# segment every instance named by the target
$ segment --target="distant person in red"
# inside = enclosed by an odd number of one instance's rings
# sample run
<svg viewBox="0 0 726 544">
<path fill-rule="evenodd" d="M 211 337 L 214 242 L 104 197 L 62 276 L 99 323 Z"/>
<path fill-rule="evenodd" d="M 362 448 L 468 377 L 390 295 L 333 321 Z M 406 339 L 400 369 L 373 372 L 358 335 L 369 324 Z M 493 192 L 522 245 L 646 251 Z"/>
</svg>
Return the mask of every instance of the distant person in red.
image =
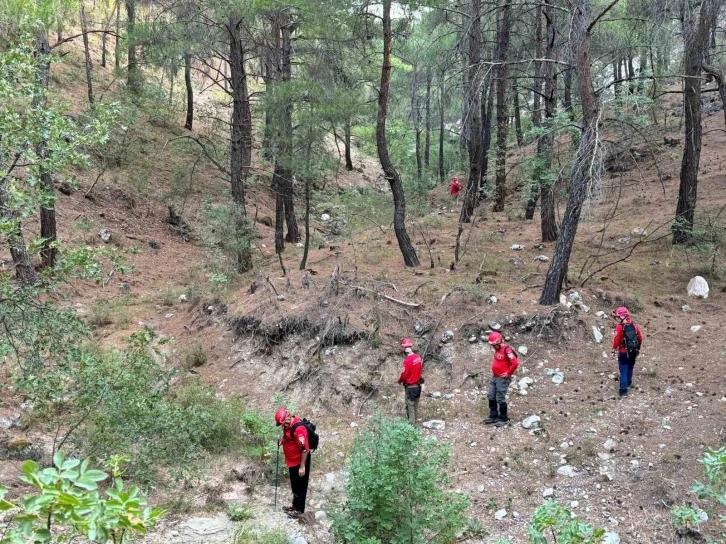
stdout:
<svg viewBox="0 0 726 544">
<path fill-rule="evenodd" d="M 413 343 L 411 339 L 404 337 L 401 341 L 401 346 L 406 357 L 403 363 L 403 370 L 399 378 L 398 383 L 404 385 L 406 411 L 409 422 L 412 426 L 416 427 L 418 402 L 421 394 L 421 385 L 424 381 L 422 377 L 422 360 L 420 356 L 413 351 Z"/>
<path fill-rule="evenodd" d="M 457 199 L 464 188 L 463 184 L 460 182 L 458 176 L 454 175 L 450 187 L 450 194 L 455 201 Z"/>
<path fill-rule="evenodd" d="M 293 498 L 292 504 L 284 508 L 290 517 L 297 518 L 304 513 L 309 480 L 309 474 L 311 461 L 308 433 L 306 426 L 302 423 L 301 419 L 294 415 L 286 408 L 279 408 L 275 414 L 275 421 L 277 426 L 282 426 L 283 430 L 280 440 L 283 449 L 286 466 L 288 467 Z"/>
<path fill-rule="evenodd" d="M 489 405 L 490 413 L 488 417 L 483 420 L 484 424 L 493 424 L 498 427 L 507 426 L 509 420 L 506 396 L 512 377 L 519 364 L 517 357 L 511 347 L 504 343 L 502 334 L 496 331 L 489 334 L 488 342 L 495 351 L 492 363 L 492 376 L 489 383 L 489 387 L 487 396 Z"/>
<path fill-rule="evenodd" d="M 632 321 L 629 311 L 626 307 L 618 307 L 613 313 L 613 317 L 616 321 L 616 325 L 612 350 L 613 354 L 617 353 L 619 370 L 619 396 L 623 397 L 628 394 L 628 390 L 632 385 L 634 366 L 642 344 L 643 338 L 640 328 Z"/>
</svg>

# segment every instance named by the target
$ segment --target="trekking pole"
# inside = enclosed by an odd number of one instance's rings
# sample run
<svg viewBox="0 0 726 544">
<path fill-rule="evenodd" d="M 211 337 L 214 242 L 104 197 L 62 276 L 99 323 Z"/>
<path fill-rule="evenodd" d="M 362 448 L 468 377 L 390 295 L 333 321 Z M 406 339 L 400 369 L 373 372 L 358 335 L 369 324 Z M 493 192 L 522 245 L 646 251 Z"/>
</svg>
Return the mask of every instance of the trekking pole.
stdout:
<svg viewBox="0 0 726 544">
<path fill-rule="evenodd" d="M 277 450 L 276 463 L 275 480 L 275 484 L 274 507 L 274 511 L 276 511 L 276 506 L 278 486 L 279 461 L 280 445 L 278 440 Z"/>
</svg>

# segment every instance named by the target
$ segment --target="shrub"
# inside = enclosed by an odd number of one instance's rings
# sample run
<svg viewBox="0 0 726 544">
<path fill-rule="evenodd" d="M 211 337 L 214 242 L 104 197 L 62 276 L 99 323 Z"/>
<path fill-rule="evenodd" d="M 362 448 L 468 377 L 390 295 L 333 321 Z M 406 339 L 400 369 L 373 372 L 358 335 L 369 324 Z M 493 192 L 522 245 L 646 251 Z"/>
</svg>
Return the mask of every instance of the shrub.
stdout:
<svg viewBox="0 0 726 544">
<path fill-rule="evenodd" d="M 227 513 L 230 520 L 236 522 L 241 522 L 246 521 L 254 517 L 249 506 L 241 506 L 233 504 L 229 504 L 227 509 Z"/>
<path fill-rule="evenodd" d="M 348 466 L 347 501 L 333 516 L 333 530 L 336 542 L 344 543 L 381 542 L 400 544 L 412 542 L 443 543 L 452 541 L 455 535 L 466 527 L 467 520 L 464 514 L 469 504 L 465 496 L 444 490 L 448 482 L 447 469 L 449 461 L 449 450 L 423 438 L 419 431 L 401 419 L 389 420 L 378 413 L 356 438 Z"/>
<path fill-rule="evenodd" d="M 288 535 L 282 531 L 274 531 L 263 529 L 256 529 L 249 527 L 242 527 L 237 533 L 234 538 L 233 544 L 288 544 Z"/>
<path fill-rule="evenodd" d="M 605 532 L 604 529 L 595 529 L 588 524 L 573 518 L 570 511 L 552 500 L 547 500 L 535 510 L 530 524 L 528 528 L 528 539 L 531 544 L 549 544 L 548 536 L 551 536 L 551 542 L 559 544 L 601 544 Z"/>
<path fill-rule="evenodd" d="M 206 348 L 201 341 L 195 341 L 186 348 L 183 357 L 183 364 L 186 369 L 201 367 L 207 363 L 208 357 Z"/>
</svg>

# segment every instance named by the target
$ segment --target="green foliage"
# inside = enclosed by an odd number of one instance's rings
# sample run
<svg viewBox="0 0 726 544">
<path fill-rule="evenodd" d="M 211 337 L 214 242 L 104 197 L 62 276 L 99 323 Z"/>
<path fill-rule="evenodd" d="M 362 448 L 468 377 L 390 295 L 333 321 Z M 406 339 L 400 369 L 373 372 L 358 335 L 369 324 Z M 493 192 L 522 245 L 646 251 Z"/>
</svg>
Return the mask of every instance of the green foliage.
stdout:
<svg viewBox="0 0 726 544">
<path fill-rule="evenodd" d="M 699 513 L 691 507 L 687 506 L 675 506 L 671 509 L 672 521 L 673 525 L 678 529 L 683 529 L 687 530 L 697 528 L 702 522 Z"/>
<path fill-rule="evenodd" d="M 726 446 L 718 449 L 709 449 L 699 461 L 703 465 L 705 478 L 705 482 L 698 482 L 691 488 L 691 492 L 696 494 L 700 500 L 708 501 L 720 509 L 719 517 L 722 527 L 726 530 Z M 678 505 L 671 510 L 674 525 L 678 528 L 691 528 L 696 527 L 703 522 L 699 514 L 692 508 Z M 721 542 L 726 542 L 726 532 L 722 532 L 721 537 Z"/>
<path fill-rule="evenodd" d="M 89 469 L 89 460 L 66 459 L 61 452 L 56 452 L 53 458 L 53 466 L 41 470 L 35 461 L 25 461 L 22 466 L 21 480 L 35 489 L 35 493 L 26 495 L 17 505 L 3 499 L 7 489 L 0 487 L 0 510 L 5 511 L 17 508 L 11 523 L 0 539 L 1 544 L 43 543 L 72 541 L 79 536 L 95 542 L 122 544 L 136 534 L 145 534 L 163 514 L 161 510 L 148 508 L 145 499 L 136 486 L 126 488 L 122 479 L 116 473 L 111 484 L 101 495 L 98 484 L 109 477 L 104 471 Z"/>
<path fill-rule="evenodd" d="M 246 521 L 254 517 L 251 510 L 250 506 L 241 506 L 234 504 L 229 504 L 227 510 L 227 514 L 230 520 L 236 522 L 241 522 Z"/>
<path fill-rule="evenodd" d="M 195 368 L 205 365 L 207 362 L 207 349 L 201 341 L 195 341 L 184 350 L 183 357 L 183 366 L 188 369 Z"/>
<path fill-rule="evenodd" d="M 257 529 L 250 527 L 242 527 L 236 534 L 233 541 L 233 544 L 288 544 L 288 535 L 283 531 L 276 531 L 261 529 Z"/>
<path fill-rule="evenodd" d="M 588 524 L 572 517 L 571 512 L 551 499 L 547 500 L 535 510 L 530 524 L 528 528 L 528 539 L 531 544 L 546 544 L 550 542 L 560 544 L 600 544 L 605 533 L 604 529 L 595 529 Z"/>
<path fill-rule="evenodd" d="M 236 274 L 238 254 L 250 248 L 255 237 L 255 231 L 250 221 L 238 217 L 239 211 L 233 204 L 227 204 L 205 203 L 202 208 L 202 223 L 199 234 L 201 242 L 207 250 L 207 256 L 213 271 L 212 283 L 218 286 L 226 286 L 227 278 Z"/>
<path fill-rule="evenodd" d="M 334 515 L 333 531 L 337 543 L 384 542 L 392 544 L 415 543 L 450 543 L 456 534 L 467 526 L 465 513 L 469 502 L 463 495 L 446 491 L 448 483 L 447 469 L 449 461 L 448 449 L 422 437 L 419 431 L 401 419 L 389 420 L 378 414 L 368 422 L 365 430 L 356 437 L 348 467 L 349 477 L 346 487 L 347 501 Z"/>
</svg>

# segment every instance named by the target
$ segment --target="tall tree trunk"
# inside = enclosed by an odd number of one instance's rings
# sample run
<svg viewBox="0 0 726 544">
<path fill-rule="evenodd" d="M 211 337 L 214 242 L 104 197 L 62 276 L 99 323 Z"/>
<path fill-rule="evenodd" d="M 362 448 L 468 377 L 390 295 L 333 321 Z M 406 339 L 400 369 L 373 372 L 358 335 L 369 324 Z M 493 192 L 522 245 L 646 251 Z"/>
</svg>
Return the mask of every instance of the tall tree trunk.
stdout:
<svg viewBox="0 0 726 544">
<path fill-rule="evenodd" d="M 482 149 L 481 86 L 481 47 L 482 43 L 481 20 L 481 0 L 472 0 L 468 28 L 468 72 L 466 93 L 467 113 L 469 122 L 467 126 L 469 133 L 467 138 L 469 159 L 469 174 L 464 196 L 464 200 L 460 214 L 460 223 L 470 222 L 475 208 L 479 202 L 480 193 L 479 186 L 481 181 Z"/>
<path fill-rule="evenodd" d="M 92 63 L 89 44 L 87 24 L 85 11 L 84 0 L 79 0 L 80 16 L 84 50 L 85 68 L 87 84 L 87 93 L 89 104 L 92 108 L 94 104 L 92 78 Z"/>
<path fill-rule="evenodd" d="M 231 187 L 234 206 L 233 211 L 238 236 L 243 236 L 248 239 L 238 242 L 237 259 L 237 269 L 240 274 L 252 269 L 251 233 L 246 214 L 246 203 L 245 184 L 251 167 L 252 135 L 251 113 L 248 93 L 244 54 L 240 37 L 241 18 L 232 15 L 229 20 L 227 29 L 229 34 L 230 58 L 230 72 L 232 103 L 232 114 L 230 154 Z"/>
<path fill-rule="evenodd" d="M 173 103 L 174 90 L 175 76 L 177 68 L 174 62 L 172 60 L 172 64 L 169 71 L 170 73 L 170 81 L 168 101 L 170 107 Z M 162 79 L 161 83 L 163 84 L 163 77 L 164 73 L 162 70 Z"/>
<path fill-rule="evenodd" d="M 556 30 L 553 18 L 551 0 L 545 0 L 545 16 L 547 23 L 547 40 L 546 51 L 547 59 L 551 59 L 544 68 L 545 86 L 544 100 L 546 123 L 549 130 L 539 139 L 537 152 L 540 162 L 536 173 L 537 183 L 542 198 L 540 214 L 542 242 L 552 242 L 556 240 L 557 234 L 554 193 L 555 180 L 551 175 L 552 152 L 554 143 L 554 134 L 552 124 L 556 111 L 557 72 L 556 67 L 557 56 L 556 43 Z"/>
<path fill-rule="evenodd" d="M 628 91 L 630 95 L 634 94 L 636 90 L 635 69 L 634 69 L 632 53 L 629 53 L 627 57 L 627 62 L 628 84 Z"/>
<path fill-rule="evenodd" d="M 415 138 L 415 154 L 417 169 L 416 179 L 420 181 L 422 174 L 422 163 L 421 140 L 421 122 L 420 101 L 418 94 L 419 74 L 414 66 L 413 74 L 411 81 L 411 87 L 410 91 L 411 95 L 411 117 L 414 128 Z"/>
<path fill-rule="evenodd" d="M 438 172 L 439 182 L 443 184 L 446 176 L 445 171 L 444 143 L 445 137 L 445 72 L 442 69 L 439 86 L 439 95 L 438 99 L 439 105 L 439 128 L 438 151 Z"/>
<path fill-rule="evenodd" d="M 428 169 L 430 165 L 430 154 L 431 132 L 431 87 L 432 79 L 431 70 L 427 68 L 426 77 L 425 113 L 425 132 L 424 155 L 424 166 Z"/>
<path fill-rule="evenodd" d="M 572 26 L 572 40 L 577 49 L 575 56 L 578 72 L 578 85 L 583 114 L 582 131 L 570 179 L 568 201 L 562 224 L 562 231 L 557 241 L 554 254 L 546 276 L 540 303 L 544 305 L 551 305 L 558 302 L 560 292 L 567 275 L 568 266 L 581 212 L 591 181 L 591 166 L 595 156 L 598 137 L 597 131 L 598 105 L 592 84 L 589 49 L 590 43 L 590 34 L 588 28 L 590 21 L 590 0 L 577 0 Z"/>
<path fill-rule="evenodd" d="M 511 20 L 511 0 L 507 0 L 503 7 L 501 22 L 498 31 L 497 41 L 498 63 L 496 72 L 497 76 L 497 136 L 496 177 L 495 186 L 496 192 L 494 208 L 495 213 L 504 211 L 506 195 L 506 164 L 508 125 L 507 102 L 508 54 Z"/>
<path fill-rule="evenodd" d="M 680 186 L 675 220 L 672 227 L 673 235 L 673 244 L 685 244 L 692 241 L 695 210 L 697 203 L 698 172 L 700 160 L 702 133 L 701 118 L 701 73 L 706 52 L 709 44 L 711 12 L 718 0 L 704 0 L 701 4 L 700 12 L 696 16 L 697 3 L 690 0 L 685 0 L 683 11 L 684 63 L 684 98 L 685 140 L 680 175 Z"/>
<path fill-rule="evenodd" d="M 17 280 L 23 285 L 31 285 L 35 283 L 37 279 L 37 275 L 34 268 L 31 257 L 27 250 L 23 236 L 20 222 L 13 211 L 8 207 L 8 196 L 5 184 L 9 176 L 0 179 L 0 217 L 8 228 L 6 236 L 9 246 L 11 257 L 15 267 L 15 272 Z"/>
<path fill-rule="evenodd" d="M 622 75 L 620 67 L 620 58 L 616 56 L 613 60 L 613 67 L 614 89 L 614 93 L 615 97 L 619 97 L 621 93 L 621 83 Z"/>
<path fill-rule="evenodd" d="M 521 147 L 524 145 L 522 125 L 521 120 L 521 116 L 519 98 L 519 90 L 516 79 L 513 86 L 513 106 L 514 110 L 515 132 L 518 146 Z"/>
<path fill-rule="evenodd" d="M 135 14 L 136 0 L 125 0 L 127 16 L 127 40 L 129 40 L 127 54 L 127 86 L 132 93 L 137 95 L 141 93 L 141 84 L 139 68 L 137 62 L 135 39 L 134 35 L 135 23 Z"/>
<path fill-rule="evenodd" d="M 535 127 L 540 127 L 542 118 L 541 105 L 541 101 L 542 83 L 541 79 L 542 69 L 542 62 L 535 60 L 534 65 L 532 125 Z M 537 60 L 542 58 L 542 44 L 543 40 L 542 33 L 542 10 L 540 5 L 536 7 L 535 31 L 536 35 L 535 42 L 535 55 Z"/>
<path fill-rule="evenodd" d="M 285 211 L 285 220 L 287 228 L 286 242 L 296 243 L 301 240 L 294 209 L 294 191 L 292 171 L 293 151 L 293 108 L 292 99 L 287 98 L 281 112 L 281 132 L 279 156 L 282 161 L 281 175 L 278 179 L 282 189 Z M 281 27 L 281 67 L 282 83 L 287 85 L 291 80 L 292 43 L 291 38 L 294 25 L 291 21 L 287 20 Z"/>
<path fill-rule="evenodd" d="M 569 115 L 572 120 L 576 119 L 575 118 L 575 114 L 572 103 L 572 91 L 573 71 L 573 67 L 569 64 L 564 70 L 564 79 L 563 104 L 563 108 Z"/>
<path fill-rule="evenodd" d="M 116 70 L 120 69 L 120 10 L 121 0 L 116 0 L 115 7 L 115 35 L 114 56 L 114 60 Z"/>
<path fill-rule="evenodd" d="M 481 179 L 479 189 L 480 195 L 484 194 L 488 181 L 489 152 L 491 147 L 494 106 L 494 100 L 496 79 L 493 74 L 489 76 L 488 85 L 484 86 L 482 90 L 482 115 L 483 125 L 482 148 L 482 158 Z"/>
<path fill-rule="evenodd" d="M 40 160 L 40 189 L 44 194 L 44 202 L 40 209 L 41 237 L 41 262 L 43 267 L 54 267 L 57 253 L 55 245 L 57 238 L 55 204 L 55 193 L 53 183 L 53 172 L 48 170 L 49 152 L 46 139 L 41 139 L 35 146 L 35 151 Z M 33 98 L 33 108 L 37 110 L 44 110 L 47 102 L 47 95 L 50 70 L 50 47 L 47 34 L 43 29 L 38 35 L 36 41 L 36 56 L 38 63 L 37 76 L 39 91 Z"/>
<path fill-rule="evenodd" d="M 354 169 L 352 161 L 351 148 L 351 121 L 349 116 L 344 123 L 344 145 L 345 163 L 345 167 L 347 171 L 351 171 Z"/>
<path fill-rule="evenodd" d="M 376 139 L 377 149 L 382 168 L 391 188 L 394 206 L 394 231 L 406 266 L 419 266 L 419 261 L 414 248 L 407 233 L 405 225 L 405 198 L 400 177 L 390 159 L 388 152 L 386 134 L 386 126 L 391 70 L 392 40 L 391 19 L 391 0 L 383 0 L 383 58 L 378 100 L 378 109 L 376 129 Z"/>
<path fill-rule="evenodd" d="M 703 70 L 713 76 L 716 81 L 722 105 L 725 124 L 726 122 L 726 77 L 723 72 L 709 65 L 704 65 Z"/>
<path fill-rule="evenodd" d="M 186 92 L 186 113 L 185 128 L 188 130 L 192 130 L 193 124 L 194 102 L 194 98 L 191 75 L 191 53 L 185 51 L 184 56 L 185 69 L 184 73 Z"/>
</svg>

